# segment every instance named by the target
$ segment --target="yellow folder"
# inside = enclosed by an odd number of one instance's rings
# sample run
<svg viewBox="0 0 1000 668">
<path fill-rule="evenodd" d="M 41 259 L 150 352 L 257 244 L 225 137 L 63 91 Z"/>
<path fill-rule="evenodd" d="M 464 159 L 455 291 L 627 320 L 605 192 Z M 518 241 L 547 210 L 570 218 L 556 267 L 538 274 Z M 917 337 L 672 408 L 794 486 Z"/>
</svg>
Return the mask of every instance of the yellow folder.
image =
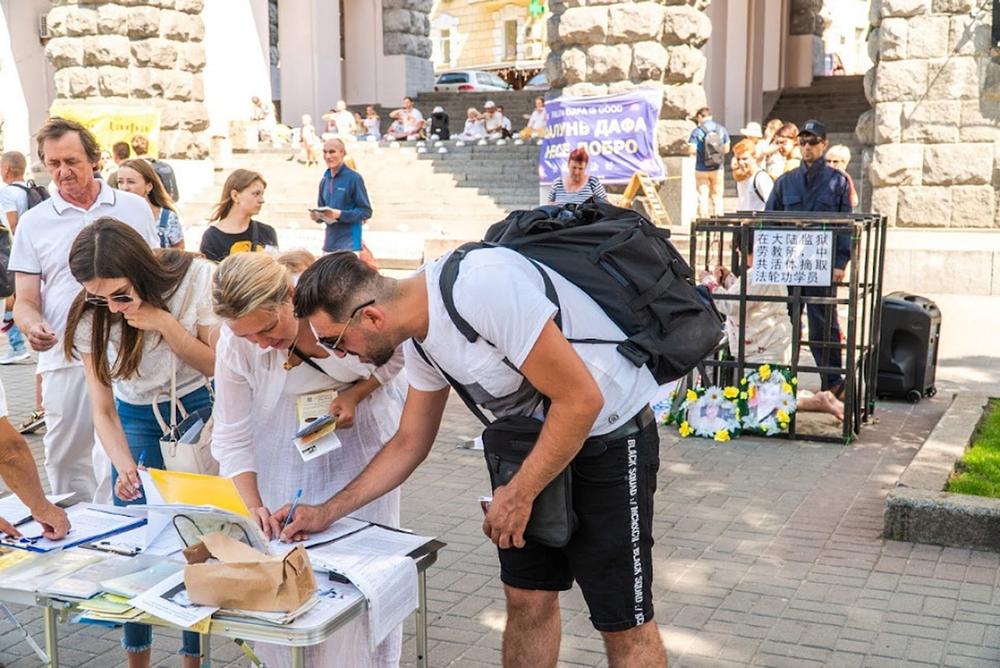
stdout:
<svg viewBox="0 0 1000 668">
<path fill-rule="evenodd" d="M 238 514 L 248 518 L 250 514 L 232 479 L 224 477 L 163 470 L 151 468 L 148 471 L 165 503 L 191 505 L 209 505 Z"/>
</svg>

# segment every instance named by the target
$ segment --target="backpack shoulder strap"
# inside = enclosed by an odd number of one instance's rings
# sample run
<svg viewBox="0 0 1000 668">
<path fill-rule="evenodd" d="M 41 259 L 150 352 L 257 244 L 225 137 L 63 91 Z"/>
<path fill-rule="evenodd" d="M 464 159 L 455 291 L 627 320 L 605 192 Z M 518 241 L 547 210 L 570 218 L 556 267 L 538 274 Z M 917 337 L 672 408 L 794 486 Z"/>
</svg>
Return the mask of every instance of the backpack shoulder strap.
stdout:
<svg viewBox="0 0 1000 668">
<path fill-rule="evenodd" d="M 456 392 L 466 406 L 485 426 L 489 426 L 491 422 L 480 409 L 469 394 L 465 388 L 434 362 L 415 339 L 411 339 L 413 344 L 418 353 L 426 363 L 436 369 Z"/>
<path fill-rule="evenodd" d="M 463 245 L 457 249 L 445 262 L 439 280 L 439 286 L 445 308 L 452 322 L 463 336 L 471 343 L 481 338 L 480 334 L 464 319 L 458 311 L 454 300 L 454 287 L 460 271 L 460 263 L 468 253 L 476 249 L 494 247 L 488 244 L 477 242 Z M 560 303 L 554 285 L 545 270 L 536 262 L 524 256 L 539 272 L 543 280 L 546 297 L 556 306 L 555 323 L 561 330 Z"/>
</svg>

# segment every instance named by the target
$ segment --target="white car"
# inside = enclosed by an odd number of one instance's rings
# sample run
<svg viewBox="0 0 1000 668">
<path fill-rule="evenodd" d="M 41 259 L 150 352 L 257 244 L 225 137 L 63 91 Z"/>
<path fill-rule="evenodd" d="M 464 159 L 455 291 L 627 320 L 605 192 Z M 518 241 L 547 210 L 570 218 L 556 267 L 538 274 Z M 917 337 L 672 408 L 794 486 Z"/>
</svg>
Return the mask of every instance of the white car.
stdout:
<svg viewBox="0 0 1000 668">
<path fill-rule="evenodd" d="M 449 92 L 504 91 L 509 90 L 513 87 L 496 74 L 489 72 L 474 70 L 463 70 L 446 72 L 439 75 L 434 85 L 434 92 Z"/>
</svg>

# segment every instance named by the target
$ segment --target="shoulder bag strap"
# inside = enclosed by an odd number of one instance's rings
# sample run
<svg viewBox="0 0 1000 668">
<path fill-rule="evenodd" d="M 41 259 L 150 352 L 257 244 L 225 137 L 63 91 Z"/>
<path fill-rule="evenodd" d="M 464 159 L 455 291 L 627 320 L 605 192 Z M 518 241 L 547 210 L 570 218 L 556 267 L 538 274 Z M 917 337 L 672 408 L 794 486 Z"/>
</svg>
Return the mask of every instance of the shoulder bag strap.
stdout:
<svg viewBox="0 0 1000 668">
<path fill-rule="evenodd" d="M 257 252 L 258 238 L 258 225 L 257 221 L 251 220 L 250 224 L 251 242 L 251 252 Z"/>
<path fill-rule="evenodd" d="M 491 422 L 479 408 L 462 384 L 460 384 L 431 359 L 416 340 L 412 339 L 413 345 L 419 354 L 427 364 L 435 368 L 445 379 L 448 383 L 456 392 L 468 409 L 482 422 L 484 426 L 490 426 Z"/>
<path fill-rule="evenodd" d="M 306 364 L 328 377 L 330 375 L 321 367 L 308 355 L 295 346 L 292 346 L 290 350 Z"/>
</svg>

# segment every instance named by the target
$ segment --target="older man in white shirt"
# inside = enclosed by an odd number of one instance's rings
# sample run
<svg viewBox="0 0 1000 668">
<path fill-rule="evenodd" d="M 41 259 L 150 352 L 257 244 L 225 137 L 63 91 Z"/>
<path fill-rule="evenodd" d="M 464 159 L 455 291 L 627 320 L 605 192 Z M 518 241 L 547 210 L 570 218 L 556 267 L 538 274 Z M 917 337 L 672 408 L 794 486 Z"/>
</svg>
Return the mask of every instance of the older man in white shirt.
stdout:
<svg viewBox="0 0 1000 668">
<path fill-rule="evenodd" d="M 53 493 L 77 492 L 85 498 L 92 498 L 105 477 L 110 478 L 110 466 L 101 448 L 96 446 L 90 403 L 81 361 L 64 357 L 61 345 L 69 307 L 81 289 L 69 270 L 68 255 L 73 242 L 81 229 L 99 218 L 112 217 L 134 227 L 153 248 L 160 246 L 148 204 L 138 196 L 114 189 L 93 176 L 100 157 L 100 149 L 93 135 L 79 123 L 60 118 L 51 118 L 37 133 L 39 154 L 57 189 L 50 199 L 29 210 L 20 218 L 8 268 L 16 274 L 17 301 L 14 308 L 15 322 L 28 337 L 29 345 L 38 352 L 38 372 L 42 377 L 42 401 L 45 411 L 46 433 L 43 439 L 46 459 L 45 466 Z M 110 501 L 110 488 L 106 487 L 99 500 Z"/>
</svg>

